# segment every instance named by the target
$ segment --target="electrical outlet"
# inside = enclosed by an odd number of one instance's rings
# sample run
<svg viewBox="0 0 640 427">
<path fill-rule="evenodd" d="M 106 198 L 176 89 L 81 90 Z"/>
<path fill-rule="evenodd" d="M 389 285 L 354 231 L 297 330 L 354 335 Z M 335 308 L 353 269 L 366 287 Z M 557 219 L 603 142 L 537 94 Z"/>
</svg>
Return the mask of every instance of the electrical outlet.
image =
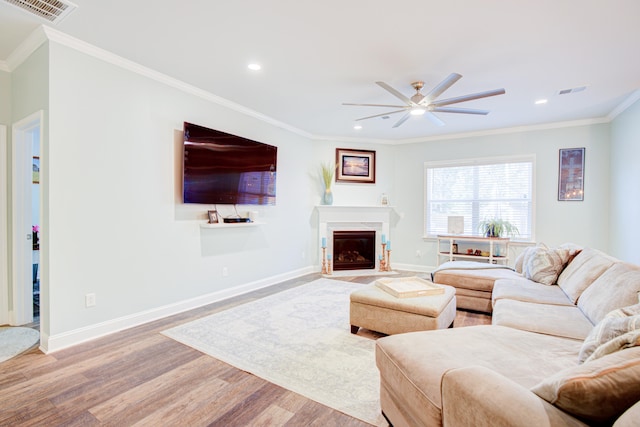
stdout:
<svg viewBox="0 0 640 427">
<path fill-rule="evenodd" d="M 96 305 L 96 297 L 95 293 L 90 293 L 85 295 L 85 304 L 87 308 L 90 307 L 92 307 Z"/>
<path fill-rule="evenodd" d="M 305 259 L 305 251 L 302 251 L 301 254 L 301 259 L 305 260 L 303 259 Z"/>
<path fill-rule="evenodd" d="M 422 253 L 421 250 L 416 250 L 416 257 L 417 257 L 421 258 L 422 257 Z"/>
<path fill-rule="evenodd" d="M 223 267 L 222 272 L 222 276 L 225 277 L 229 276 L 229 272 L 227 267 Z"/>
</svg>

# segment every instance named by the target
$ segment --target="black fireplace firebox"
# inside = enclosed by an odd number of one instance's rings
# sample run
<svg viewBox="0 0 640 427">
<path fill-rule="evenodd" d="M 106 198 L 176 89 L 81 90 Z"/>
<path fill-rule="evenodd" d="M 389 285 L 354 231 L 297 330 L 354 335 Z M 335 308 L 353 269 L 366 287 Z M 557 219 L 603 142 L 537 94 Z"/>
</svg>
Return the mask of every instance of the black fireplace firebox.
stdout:
<svg viewBox="0 0 640 427">
<path fill-rule="evenodd" d="M 376 231 L 333 231 L 333 270 L 375 269 L 375 247 Z"/>
</svg>

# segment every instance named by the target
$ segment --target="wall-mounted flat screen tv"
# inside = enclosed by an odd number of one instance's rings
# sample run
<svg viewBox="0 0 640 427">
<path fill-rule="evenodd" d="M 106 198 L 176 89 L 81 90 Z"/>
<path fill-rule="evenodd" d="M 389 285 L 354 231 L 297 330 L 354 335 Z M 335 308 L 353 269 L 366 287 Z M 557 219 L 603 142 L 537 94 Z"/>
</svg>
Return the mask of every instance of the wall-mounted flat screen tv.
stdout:
<svg viewBox="0 0 640 427">
<path fill-rule="evenodd" d="M 183 199 L 185 203 L 208 204 L 230 204 L 275 205 L 276 193 L 277 147 L 234 135 L 185 122 L 184 127 Z"/>
</svg>

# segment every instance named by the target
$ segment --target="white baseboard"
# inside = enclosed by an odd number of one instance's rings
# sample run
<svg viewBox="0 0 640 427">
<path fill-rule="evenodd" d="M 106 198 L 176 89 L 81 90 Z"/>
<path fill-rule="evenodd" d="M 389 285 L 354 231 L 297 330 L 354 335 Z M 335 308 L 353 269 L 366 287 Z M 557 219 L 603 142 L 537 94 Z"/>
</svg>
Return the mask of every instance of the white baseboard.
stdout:
<svg viewBox="0 0 640 427">
<path fill-rule="evenodd" d="M 40 349 L 45 353 L 50 353 L 136 326 L 196 308 L 270 286 L 284 281 L 315 272 L 314 267 L 310 266 L 301 269 L 263 279 L 238 286 L 152 309 L 80 328 L 51 336 L 42 335 Z"/>
</svg>

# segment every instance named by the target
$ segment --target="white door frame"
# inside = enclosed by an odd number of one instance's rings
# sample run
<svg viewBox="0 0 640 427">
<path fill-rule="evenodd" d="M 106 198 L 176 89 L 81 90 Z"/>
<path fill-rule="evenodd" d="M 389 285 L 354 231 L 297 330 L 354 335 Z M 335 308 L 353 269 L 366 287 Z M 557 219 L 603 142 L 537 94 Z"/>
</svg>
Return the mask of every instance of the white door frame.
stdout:
<svg viewBox="0 0 640 427">
<path fill-rule="evenodd" d="M 33 139 L 32 132 L 38 128 L 42 129 L 44 112 L 41 110 L 13 124 L 12 129 L 12 198 L 11 202 L 12 212 L 12 253 L 13 257 L 12 270 L 13 309 L 11 324 L 18 325 L 29 323 L 33 321 L 33 286 L 31 222 L 32 213 L 31 208 Z M 42 131 L 40 131 L 40 147 L 42 152 Z M 43 163 L 41 154 L 41 169 Z"/>
<path fill-rule="evenodd" d="M 9 249 L 8 228 L 8 177 L 7 140 L 7 127 L 4 125 L 0 125 L 0 172 L 0 211 L 0 308 L 0 325 L 9 324 L 11 319 L 9 313 L 9 274 L 8 253 Z"/>
</svg>

